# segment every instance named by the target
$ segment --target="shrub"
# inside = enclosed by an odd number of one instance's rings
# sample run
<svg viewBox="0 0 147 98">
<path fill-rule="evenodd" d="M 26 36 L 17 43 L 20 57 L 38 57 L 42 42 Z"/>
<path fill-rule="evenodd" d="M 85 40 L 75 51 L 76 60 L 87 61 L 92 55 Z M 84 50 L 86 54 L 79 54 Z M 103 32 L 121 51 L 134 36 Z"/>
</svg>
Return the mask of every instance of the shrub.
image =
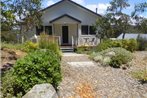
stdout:
<svg viewBox="0 0 147 98">
<path fill-rule="evenodd" d="M 141 81 L 143 83 L 147 82 L 147 69 L 143 69 L 145 70 L 141 70 L 134 72 L 132 72 L 132 76 L 137 79 Z"/>
<path fill-rule="evenodd" d="M 56 54 L 57 54 L 60 59 L 61 57 L 62 52 L 61 54 L 61 52 L 58 44 L 54 42 L 50 42 L 48 45 L 47 49 L 51 50 L 52 51 Z"/>
<path fill-rule="evenodd" d="M 124 48 L 129 51 L 133 52 L 133 51 L 137 50 L 138 46 L 138 44 L 136 40 L 132 39 L 126 40 L 127 39 L 123 40 L 108 40 L 104 41 L 97 46 L 95 50 L 95 51 L 99 51 L 98 52 L 106 49 L 116 47 L 120 47 Z"/>
<path fill-rule="evenodd" d="M 91 59 L 92 57 L 95 61 L 99 61 L 102 65 L 109 65 L 113 67 L 119 67 L 123 64 L 127 64 L 129 62 L 133 59 L 132 53 L 126 50 L 127 49 L 119 48 L 108 48 L 110 49 L 103 50 L 103 51 L 91 54 Z"/>
<path fill-rule="evenodd" d="M 145 38 L 138 36 L 137 40 L 139 45 L 138 48 L 138 49 L 142 51 L 142 50 L 146 50 L 147 48 L 147 38 Z"/>
<path fill-rule="evenodd" d="M 40 36 L 39 44 L 39 48 L 44 49 L 49 49 L 55 53 L 59 56 L 61 57 L 61 52 L 59 46 L 55 40 L 54 41 L 53 37 L 50 37 L 50 40 L 49 37 L 49 36 L 44 33 L 43 32 Z"/>
<path fill-rule="evenodd" d="M 12 43 L 16 43 L 17 42 L 16 35 L 17 35 L 16 32 L 12 31 L 2 31 L 1 34 L 1 41 L 3 42 Z"/>
<path fill-rule="evenodd" d="M 52 52 L 50 50 L 42 51 L 37 50 L 37 51 L 30 53 L 25 57 L 21 59 L 18 60 L 15 65 L 13 69 L 10 70 L 10 72 L 7 72 L 2 79 L 2 91 L 5 97 L 7 92 L 8 93 L 9 93 L 16 96 L 17 94 L 22 93 L 23 96 L 27 91 L 28 91 L 36 84 L 46 83 L 50 83 L 56 88 L 61 80 L 60 63 L 60 61 L 58 57 Z M 4 81 L 8 80 L 7 81 L 7 82 Z"/>
<path fill-rule="evenodd" d="M 111 47 L 111 42 L 110 44 L 111 40 L 107 40 L 105 41 L 104 41 L 99 44 L 98 45 L 95 49 L 96 52 L 100 52 L 101 51 L 107 49 Z"/>
<path fill-rule="evenodd" d="M 137 40 L 133 39 L 128 39 L 130 40 L 122 40 L 122 48 L 126 48 L 125 49 L 132 52 L 138 49 L 138 45 Z"/>
<path fill-rule="evenodd" d="M 27 52 L 29 52 L 34 51 L 38 49 L 38 44 L 36 43 L 30 42 L 32 41 L 28 41 L 24 43 L 24 45 L 23 50 Z"/>
<path fill-rule="evenodd" d="M 79 46 L 77 47 L 76 48 L 76 52 L 79 53 L 89 53 L 93 50 L 93 46 Z"/>
</svg>

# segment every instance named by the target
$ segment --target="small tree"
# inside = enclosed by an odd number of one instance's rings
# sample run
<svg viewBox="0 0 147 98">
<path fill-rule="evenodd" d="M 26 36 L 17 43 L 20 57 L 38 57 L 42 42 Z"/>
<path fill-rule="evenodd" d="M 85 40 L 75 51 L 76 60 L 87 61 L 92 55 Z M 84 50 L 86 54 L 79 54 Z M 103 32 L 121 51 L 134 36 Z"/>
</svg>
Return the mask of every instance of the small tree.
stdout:
<svg viewBox="0 0 147 98">
<path fill-rule="evenodd" d="M 94 24 L 96 32 L 96 36 L 100 39 L 100 43 L 102 39 L 106 38 L 110 38 L 111 36 L 113 31 L 112 30 L 110 22 L 109 24 L 109 19 L 106 17 L 101 17 L 97 19 L 95 25 Z"/>
</svg>

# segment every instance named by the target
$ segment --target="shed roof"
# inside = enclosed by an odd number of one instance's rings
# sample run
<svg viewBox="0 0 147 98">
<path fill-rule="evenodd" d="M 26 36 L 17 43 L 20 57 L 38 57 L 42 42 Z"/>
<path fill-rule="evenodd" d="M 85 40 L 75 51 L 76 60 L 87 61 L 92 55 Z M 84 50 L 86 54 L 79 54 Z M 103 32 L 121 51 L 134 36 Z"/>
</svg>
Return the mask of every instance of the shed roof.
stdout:
<svg viewBox="0 0 147 98">
<path fill-rule="evenodd" d="M 147 34 L 142 34 L 138 33 L 134 34 L 136 33 L 126 33 L 124 39 L 137 39 L 138 35 L 140 35 L 140 37 L 147 38 Z M 121 34 L 121 35 L 116 38 L 118 39 L 122 39 L 123 34 Z"/>
</svg>

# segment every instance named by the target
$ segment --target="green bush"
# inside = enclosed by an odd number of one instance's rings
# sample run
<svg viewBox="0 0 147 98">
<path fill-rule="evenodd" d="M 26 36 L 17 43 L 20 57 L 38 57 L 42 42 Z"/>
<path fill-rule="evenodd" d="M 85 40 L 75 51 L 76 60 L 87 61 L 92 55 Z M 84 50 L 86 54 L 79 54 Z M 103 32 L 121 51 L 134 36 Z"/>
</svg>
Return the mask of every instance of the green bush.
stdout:
<svg viewBox="0 0 147 98">
<path fill-rule="evenodd" d="M 133 39 L 128 39 L 130 40 L 122 40 L 122 48 L 126 48 L 125 49 L 132 52 L 138 49 L 138 45 L 137 40 Z"/>
<path fill-rule="evenodd" d="M 133 52 L 133 51 L 137 50 L 138 46 L 138 44 L 136 40 L 132 39 L 126 40 L 127 39 L 123 40 L 108 40 L 104 41 L 97 46 L 95 50 L 96 51 L 98 52 L 106 49 L 116 47 L 120 47 L 124 48 L 129 51 Z"/>
<path fill-rule="evenodd" d="M 17 41 L 16 34 L 17 36 L 16 32 L 12 31 L 1 31 L 1 41 L 3 42 L 12 43 L 16 43 Z"/>
<path fill-rule="evenodd" d="M 50 42 L 47 47 L 47 49 L 51 50 L 52 51 L 56 54 L 57 54 L 59 58 L 61 58 L 61 54 L 62 54 L 60 50 L 60 48 L 58 44 L 54 42 Z"/>
<path fill-rule="evenodd" d="M 133 59 L 132 53 L 128 51 L 125 49 L 117 47 L 118 48 L 111 48 L 104 50 L 100 52 L 96 52 L 92 54 L 91 53 L 91 57 L 94 61 L 98 61 L 103 65 L 109 65 L 113 67 L 119 67 L 123 64 L 127 64 L 129 62 Z"/>
<path fill-rule="evenodd" d="M 80 46 L 76 47 L 76 52 L 79 53 L 89 53 L 94 50 L 92 49 L 95 47 L 91 46 Z"/>
<path fill-rule="evenodd" d="M 109 48 L 112 47 L 111 44 L 111 40 L 108 40 L 104 41 L 99 44 L 98 45 L 95 49 L 96 52 L 100 52 L 101 51 Z"/>
<path fill-rule="evenodd" d="M 2 91 L 5 97 L 7 94 L 7 93 L 11 94 L 15 96 L 18 94 L 22 93 L 23 96 L 27 91 L 28 91 L 36 84 L 46 83 L 50 83 L 56 88 L 61 80 L 61 76 L 60 61 L 58 56 L 51 51 L 49 50 L 41 51 L 37 50 L 37 51 L 30 53 L 25 57 L 21 59 L 18 60 L 14 66 L 15 67 L 8 72 L 2 77 Z"/>
<path fill-rule="evenodd" d="M 132 72 L 132 76 L 137 79 L 141 81 L 142 83 L 147 82 L 147 69 L 143 69 L 145 70 L 141 70 L 134 72 Z"/>
<path fill-rule="evenodd" d="M 23 48 L 24 51 L 29 52 L 34 51 L 38 49 L 38 44 L 36 43 L 31 42 L 33 41 L 28 41 L 24 43 Z"/>
<path fill-rule="evenodd" d="M 138 44 L 139 44 L 138 49 L 142 51 L 145 50 L 147 50 L 147 38 L 145 38 L 138 36 L 137 40 Z"/>
<path fill-rule="evenodd" d="M 56 41 L 54 41 L 56 40 L 52 38 L 54 37 L 50 37 L 44 33 L 43 32 L 40 36 L 39 44 L 39 48 L 42 49 L 49 49 L 55 53 L 61 58 L 61 53 L 60 48 Z"/>
</svg>

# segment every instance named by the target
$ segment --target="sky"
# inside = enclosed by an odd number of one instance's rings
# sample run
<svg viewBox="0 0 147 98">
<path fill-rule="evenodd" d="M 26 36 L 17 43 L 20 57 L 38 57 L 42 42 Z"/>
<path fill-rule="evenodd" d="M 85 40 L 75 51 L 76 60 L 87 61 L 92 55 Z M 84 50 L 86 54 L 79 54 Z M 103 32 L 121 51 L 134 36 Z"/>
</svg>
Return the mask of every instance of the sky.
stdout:
<svg viewBox="0 0 147 98">
<path fill-rule="evenodd" d="M 112 0 L 71 0 L 73 1 L 81 5 L 82 5 L 87 8 L 95 12 L 96 10 L 97 7 L 98 9 L 98 14 L 104 15 L 106 12 L 106 10 L 109 5 L 109 2 Z M 146 1 L 147 3 L 147 0 L 128 0 L 128 1 L 130 5 L 130 7 L 129 7 L 123 11 L 125 13 L 129 15 L 131 15 L 131 13 L 134 9 L 134 5 L 140 3 L 145 2 Z M 53 4 L 61 0 L 44 0 L 43 5 L 42 3 L 42 8 L 44 8 Z M 139 15 L 145 17 L 146 17 L 147 19 L 147 11 L 141 14 Z"/>
</svg>

